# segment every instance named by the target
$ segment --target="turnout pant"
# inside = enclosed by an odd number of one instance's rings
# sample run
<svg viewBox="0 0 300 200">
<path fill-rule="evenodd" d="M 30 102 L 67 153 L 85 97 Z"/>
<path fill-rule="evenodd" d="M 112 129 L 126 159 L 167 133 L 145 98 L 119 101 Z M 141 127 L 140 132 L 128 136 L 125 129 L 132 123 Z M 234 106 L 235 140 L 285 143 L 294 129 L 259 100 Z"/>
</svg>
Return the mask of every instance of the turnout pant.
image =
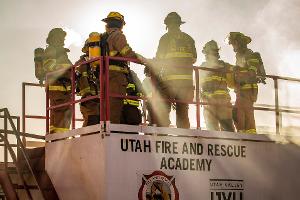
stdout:
<svg viewBox="0 0 300 200">
<path fill-rule="evenodd" d="M 52 133 L 65 132 L 69 130 L 71 121 L 71 109 L 70 105 L 62 107 L 61 107 L 54 109 L 50 111 L 50 133 Z M 50 106 L 57 106 L 57 105 L 65 103 L 70 102 L 71 98 L 71 96 L 70 92 L 60 91 L 49 91 Z"/>
<path fill-rule="evenodd" d="M 237 97 L 234 110 L 234 119 L 236 127 L 239 132 L 252 133 L 256 133 L 256 129 L 254 113 L 254 102 L 256 101 L 257 95 L 257 88 L 252 88 L 254 89 L 244 90 L 240 91 L 240 92 L 237 96 Z"/>
<path fill-rule="evenodd" d="M 111 71 L 109 73 L 109 90 L 110 94 L 125 95 L 126 95 L 127 80 L 125 74 L 121 72 Z M 118 124 L 120 124 L 122 110 L 123 108 L 123 98 L 111 97 L 109 98 L 110 102 L 110 119 L 111 123 Z"/>
<path fill-rule="evenodd" d="M 83 123 L 83 127 L 92 125 L 99 124 L 100 119 L 99 112 L 100 107 L 99 100 L 100 99 L 95 99 L 91 100 L 84 102 L 80 104 L 80 110 L 82 114 L 84 122 Z"/>
<path fill-rule="evenodd" d="M 161 96 L 163 98 L 159 100 L 158 104 L 153 106 L 158 106 L 159 109 L 155 110 L 156 114 L 155 115 L 155 120 L 158 126 L 163 127 L 167 127 L 170 125 L 170 121 L 169 116 L 171 109 L 171 104 L 167 99 L 182 101 L 186 101 L 189 102 L 193 100 L 194 94 L 194 89 L 192 85 L 193 84 L 183 84 L 181 83 L 183 82 L 175 80 L 177 81 L 167 81 L 163 83 L 163 86 L 161 90 Z M 177 128 L 190 128 L 190 124 L 188 115 L 188 111 L 189 107 L 188 103 L 178 102 L 174 103 L 176 104 L 172 104 L 175 106 L 176 114 L 176 124 Z M 166 101 L 162 100 L 166 98 Z"/>
<path fill-rule="evenodd" d="M 138 125 L 142 122 L 142 117 L 140 109 L 136 106 L 130 105 L 124 105 L 123 108 L 121 118 L 121 124 Z"/>
<path fill-rule="evenodd" d="M 232 115 L 232 108 L 226 106 L 230 106 L 230 99 L 223 99 L 225 98 L 219 99 L 215 98 L 213 99 L 205 100 L 209 103 L 213 103 L 218 104 L 220 105 L 208 105 L 204 106 L 204 115 L 206 126 L 208 130 L 217 131 L 227 131 L 234 132 L 234 129 Z"/>
</svg>

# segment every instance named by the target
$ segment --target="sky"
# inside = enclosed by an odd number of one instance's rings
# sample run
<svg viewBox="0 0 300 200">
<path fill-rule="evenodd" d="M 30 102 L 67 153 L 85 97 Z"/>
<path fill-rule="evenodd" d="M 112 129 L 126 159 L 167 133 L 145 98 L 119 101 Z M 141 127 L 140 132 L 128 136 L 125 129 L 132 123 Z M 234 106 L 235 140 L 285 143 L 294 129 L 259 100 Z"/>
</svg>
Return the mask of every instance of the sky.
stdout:
<svg viewBox="0 0 300 200">
<path fill-rule="evenodd" d="M 187 1 L 177 0 L 128 0 L 124 1 L 110 0 L 91 0 L 87 1 L 73 0 L 25 0 L 0 0 L 0 89 L 1 93 L 0 100 L 0 107 L 7 107 L 13 115 L 21 115 L 21 82 L 37 82 L 34 73 L 33 50 L 38 47 L 46 48 L 45 42 L 48 32 L 55 27 L 63 27 L 67 32 L 66 46 L 70 49 L 69 57 L 73 63 L 79 58 L 84 40 L 91 31 L 104 32 L 104 23 L 100 21 L 111 11 L 121 12 L 125 17 L 126 25 L 124 29 L 129 44 L 135 51 L 148 58 L 154 58 L 159 39 L 166 31 L 163 21 L 166 15 L 170 12 L 175 11 L 179 13 L 186 24 L 182 25 L 182 30 L 195 38 L 198 55 L 197 65 L 200 65 L 204 58 L 201 52 L 203 45 L 210 40 L 215 39 L 221 48 L 221 58 L 228 62 L 235 64 L 234 51 L 224 41 L 229 32 L 234 31 L 242 32 L 251 37 L 252 41 L 249 47 L 255 51 L 260 51 L 268 74 L 300 78 L 300 28 L 298 24 L 300 17 L 300 0 L 294 0 L 221 0 L 191 0 Z M 45 106 L 44 92 L 42 88 L 29 88 L 27 95 L 27 114 L 38 115 L 44 114 Z M 297 92 L 300 88 L 300 84 L 292 84 L 280 80 L 280 104 L 286 106 L 293 106 L 300 107 L 300 96 Z M 257 103 L 274 105 L 273 81 L 269 80 L 267 85 L 261 85 Z M 256 112 L 258 125 L 263 126 L 271 121 L 274 126 L 274 113 L 269 113 Z M 294 125 L 299 123 L 298 116 L 290 115 L 283 120 L 286 125 Z M 138 72 L 140 78 L 143 79 L 143 67 L 135 65 L 134 70 Z M 31 127 L 36 127 L 36 121 L 30 120 Z"/>
</svg>

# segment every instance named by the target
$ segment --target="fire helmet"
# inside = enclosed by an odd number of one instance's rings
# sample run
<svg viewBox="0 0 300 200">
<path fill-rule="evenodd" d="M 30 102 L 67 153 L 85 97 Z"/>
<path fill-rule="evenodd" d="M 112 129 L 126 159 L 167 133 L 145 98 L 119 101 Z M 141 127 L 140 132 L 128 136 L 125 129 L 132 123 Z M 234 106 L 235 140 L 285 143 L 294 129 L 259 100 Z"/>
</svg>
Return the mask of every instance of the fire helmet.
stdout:
<svg viewBox="0 0 300 200">
<path fill-rule="evenodd" d="M 252 41 L 250 37 L 243 34 L 244 33 L 238 32 L 230 32 L 226 39 L 226 41 L 228 44 L 232 44 L 235 41 L 239 43 L 240 44 L 248 44 Z"/>
<path fill-rule="evenodd" d="M 118 12 L 110 12 L 106 18 L 102 19 L 102 21 L 107 23 L 108 21 L 113 20 L 117 20 L 122 22 L 124 26 L 126 24 L 124 18 L 124 16 Z"/>
<path fill-rule="evenodd" d="M 47 38 L 46 41 L 47 44 L 52 44 L 55 39 L 56 41 L 56 38 L 64 39 L 65 38 L 67 33 L 61 28 L 53 28 L 49 33 Z"/>
<path fill-rule="evenodd" d="M 168 25 L 173 24 L 178 24 L 180 25 L 186 23 L 184 22 L 183 22 L 180 16 L 177 12 L 172 12 L 168 14 L 164 20 L 164 24 L 168 26 Z"/>
<path fill-rule="evenodd" d="M 218 52 L 220 48 L 218 46 L 217 42 L 213 40 L 212 40 L 208 42 L 204 45 L 202 52 L 202 53 L 206 54 L 213 53 L 218 53 Z"/>
</svg>

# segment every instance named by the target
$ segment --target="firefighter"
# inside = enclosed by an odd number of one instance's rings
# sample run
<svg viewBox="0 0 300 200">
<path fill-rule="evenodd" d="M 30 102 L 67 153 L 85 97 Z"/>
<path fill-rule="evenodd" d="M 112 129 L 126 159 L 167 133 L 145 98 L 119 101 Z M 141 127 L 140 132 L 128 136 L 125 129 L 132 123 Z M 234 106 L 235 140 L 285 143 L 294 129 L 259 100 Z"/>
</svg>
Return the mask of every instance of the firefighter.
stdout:
<svg viewBox="0 0 300 200">
<path fill-rule="evenodd" d="M 76 70 L 76 76 L 77 94 L 83 98 L 81 99 L 87 98 L 85 97 L 91 96 L 98 95 L 99 91 L 99 68 L 95 68 L 89 63 L 87 64 L 79 65 Z M 94 99 L 83 102 L 80 103 L 80 110 L 82 114 L 84 122 L 83 123 L 83 127 L 98 124 L 100 120 L 99 113 L 100 106 L 99 103 L 99 99 Z M 82 52 L 84 53 L 76 63 L 76 64 L 84 62 L 89 60 L 89 53 L 88 51 L 89 41 L 88 38 L 85 42 L 83 49 L 82 47 Z"/>
<path fill-rule="evenodd" d="M 124 16 L 117 12 L 110 12 L 106 18 L 101 21 L 106 22 L 106 32 L 101 35 L 101 55 L 108 55 L 114 57 L 123 57 L 143 60 L 143 57 L 135 53 L 129 45 L 123 32 L 122 31 L 123 26 L 125 25 Z M 128 82 L 126 76 L 129 72 L 128 67 L 128 62 L 122 61 L 110 60 L 109 65 L 109 92 L 120 95 L 125 95 Z M 120 124 L 121 114 L 123 106 L 123 98 L 118 98 L 110 97 L 110 119 L 111 123 Z"/>
<path fill-rule="evenodd" d="M 162 83 L 161 88 L 161 96 L 165 99 L 184 101 L 192 101 L 194 96 L 193 77 L 193 71 L 192 66 L 196 61 L 197 55 L 194 41 L 192 37 L 180 30 L 180 26 L 186 22 L 182 21 L 180 16 L 175 12 L 171 12 L 165 17 L 164 23 L 167 29 L 167 33 L 162 36 L 159 42 L 159 45 L 156 54 L 156 59 L 160 60 L 163 64 L 162 68 L 161 79 Z M 176 124 L 178 128 L 189 128 L 190 126 L 188 115 L 188 103 L 180 102 L 175 104 L 176 112 Z M 161 101 L 160 105 L 161 105 L 160 113 L 158 114 L 157 125 L 167 127 L 170 125 L 169 114 L 171 110 L 171 103 L 167 101 Z"/>
<path fill-rule="evenodd" d="M 142 122 L 142 116 L 141 112 L 139 108 L 140 104 L 140 100 L 136 99 L 131 99 L 127 98 L 129 99 L 124 99 L 123 102 L 124 103 L 121 118 L 121 124 L 138 125 Z M 127 80 L 128 84 L 126 88 L 126 95 L 130 96 L 141 97 L 142 95 L 142 85 L 137 75 L 134 71 L 130 70 L 129 74 L 127 76 Z"/>
<path fill-rule="evenodd" d="M 253 106 L 257 99 L 258 89 L 258 83 L 265 83 L 265 76 L 266 76 L 262 60 L 260 54 L 251 50 L 246 46 L 251 42 L 251 38 L 239 32 L 230 32 L 230 33 L 227 39 L 229 44 L 232 45 L 233 49 L 236 54 L 236 67 L 234 68 L 235 86 L 236 100 L 234 110 L 234 118 L 237 130 L 240 132 L 249 133 L 256 133 L 256 128 L 254 114 L 254 106 Z"/>
<path fill-rule="evenodd" d="M 206 126 L 208 130 L 218 131 L 222 130 L 227 131 L 234 132 L 234 129 L 232 117 L 232 110 L 230 101 L 231 99 L 229 92 L 228 86 L 232 87 L 233 83 L 232 66 L 222 60 L 220 60 L 219 49 L 217 42 L 213 40 L 207 42 L 203 48 L 202 52 L 205 56 L 206 61 L 201 64 L 201 67 L 209 68 L 214 71 L 201 71 L 200 74 L 201 96 L 203 101 L 209 103 L 208 105 L 204 106 L 204 115 Z"/>
<path fill-rule="evenodd" d="M 56 106 L 60 104 L 66 103 L 71 101 L 71 84 L 70 77 L 71 73 L 70 67 L 72 64 L 68 57 L 67 53 L 69 52 L 69 49 L 64 48 L 64 41 L 67 33 L 60 28 L 53 28 L 49 33 L 46 42 L 48 45 L 44 52 L 44 56 L 43 65 L 45 73 L 53 72 L 48 78 L 46 84 L 48 88 L 49 92 L 50 106 Z M 71 119 L 71 111 L 70 106 L 64 106 L 51 110 L 50 115 L 50 133 L 64 132 L 69 130 Z"/>
</svg>

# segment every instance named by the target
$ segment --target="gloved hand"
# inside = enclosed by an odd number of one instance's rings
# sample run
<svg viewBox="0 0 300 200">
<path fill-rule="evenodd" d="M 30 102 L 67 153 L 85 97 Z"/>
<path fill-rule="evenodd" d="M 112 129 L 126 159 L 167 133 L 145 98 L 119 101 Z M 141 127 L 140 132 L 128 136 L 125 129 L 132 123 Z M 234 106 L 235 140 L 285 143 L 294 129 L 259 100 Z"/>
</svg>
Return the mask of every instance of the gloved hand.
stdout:
<svg viewBox="0 0 300 200">
<path fill-rule="evenodd" d="M 145 66 L 144 71 L 144 75 L 148 77 L 152 76 L 151 75 L 150 67 L 149 66 Z"/>
<path fill-rule="evenodd" d="M 39 80 L 39 83 L 42 87 L 43 83 L 43 80 Z"/>
<path fill-rule="evenodd" d="M 266 80 L 265 82 L 266 78 L 266 77 L 261 76 L 257 76 L 257 82 L 260 83 L 266 84 Z"/>
</svg>

